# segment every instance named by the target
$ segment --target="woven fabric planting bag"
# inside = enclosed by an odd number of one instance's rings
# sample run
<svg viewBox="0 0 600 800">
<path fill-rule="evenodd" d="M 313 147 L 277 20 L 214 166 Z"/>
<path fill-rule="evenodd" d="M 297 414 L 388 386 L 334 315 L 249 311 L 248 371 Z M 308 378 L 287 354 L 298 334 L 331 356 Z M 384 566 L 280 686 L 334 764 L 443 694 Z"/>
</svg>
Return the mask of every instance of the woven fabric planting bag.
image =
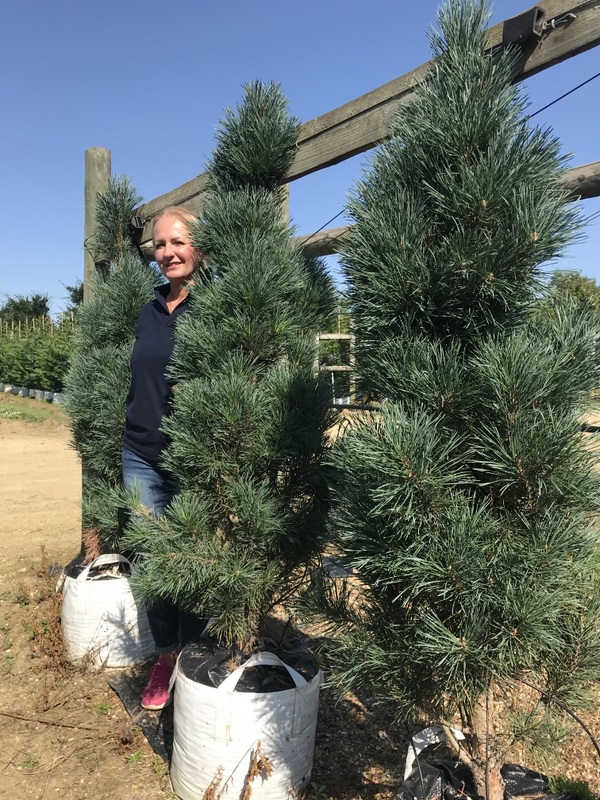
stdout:
<svg viewBox="0 0 600 800">
<path fill-rule="evenodd" d="M 88 662 L 90 666 L 103 667 L 126 667 L 149 660 L 155 649 L 145 609 L 137 605 L 131 590 L 129 578 L 133 567 L 127 558 L 119 554 L 104 554 L 95 559 L 74 578 L 64 572 L 57 589 L 62 588 L 61 622 L 68 660 L 74 663 Z"/>
<path fill-rule="evenodd" d="M 230 800 L 239 800 L 247 783 L 251 784 L 252 800 L 285 800 L 297 797 L 308 784 L 311 776 L 320 687 L 323 681 L 323 673 L 319 670 L 310 682 L 271 652 L 259 652 L 236 669 L 217 687 L 205 685 L 186 676 L 178 663 L 174 673 L 174 729 L 171 780 L 174 792 L 182 800 L 201 800 L 209 788 L 219 791 Z M 285 668 L 293 680 L 294 688 L 270 692 L 234 691 L 245 670 L 256 665 L 270 665 Z"/>
</svg>

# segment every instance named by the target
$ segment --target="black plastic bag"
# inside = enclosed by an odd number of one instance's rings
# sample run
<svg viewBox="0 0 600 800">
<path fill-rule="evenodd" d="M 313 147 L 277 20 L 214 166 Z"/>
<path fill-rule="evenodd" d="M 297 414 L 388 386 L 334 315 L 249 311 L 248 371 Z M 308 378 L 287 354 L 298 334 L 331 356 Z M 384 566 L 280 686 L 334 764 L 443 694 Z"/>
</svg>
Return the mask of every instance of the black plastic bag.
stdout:
<svg viewBox="0 0 600 800">
<path fill-rule="evenodd" d="M 179 659 L 179 669 L 190 679 L 209 686 L 218 687 L 236 667 L 241 665 L 247 659 L 248 653 L 236 663 L 237 659 L 233 657 L 231 649 L 221 646 L 217 641 L 207 636 L 187 644 L 181 652 Z M 245 670 L 236 687 L 236 691 L 257 693 L 266 692 L 274 692 L 294 688 L 295 684 L 287 669 L 283 666 L 263 665 L 255 665 Z M 277 655 L 283 662 L 297 671 L 309 682 L 315 677 L 319 670 L 318 662 L 299 637 L 288 637 L 286 650 L 266 648 Z"/>
<path fill-rule="evenodd" d="M 414 767 L 403 783 L 393 800 L 439 800 L 443 798 L 447 800 L 464 800 L 465 796 L 476 797 L 472 773 L 466 765 L 460 762 L 431 759 L 427 760 L 420 758 L 416 762 Z"/>
<path fill-rule="evenodd" d="M 548 794 L 549 785 L 547 776 L 535 771 L 527 769 L 517 764 L 506 764 L 500 769 L 501 776 L 504 782 L 505 792 L 505 800 L 512 800 L 512 798 L 526 795 L 532 797 L 546 795 Z"/>
<path fill-rule="evenodd" d="M 472 774 L 469 768 L 461 762 L 438 760 L 420 756 L 393 800 L 449 800 L 465 800 L 465 797 L 477 798 Z M 504 782 L 504 800 L 511 800 L 526 797 L 530 800 L 537 798 L 545 800 L 577 800 L 571 795 L 549 794 L 549 782 L 546 775 L 515 764 L 506 764 L 499 771 Z"/>
</svg>

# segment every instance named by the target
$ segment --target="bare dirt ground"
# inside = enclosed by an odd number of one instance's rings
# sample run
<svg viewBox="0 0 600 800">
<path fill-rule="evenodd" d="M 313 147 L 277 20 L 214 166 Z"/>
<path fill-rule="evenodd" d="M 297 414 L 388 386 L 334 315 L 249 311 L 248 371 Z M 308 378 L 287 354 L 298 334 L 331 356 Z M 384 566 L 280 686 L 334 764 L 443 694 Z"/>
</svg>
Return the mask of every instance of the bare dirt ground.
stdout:
<svg viewBox="0 0 600 800">
<path fill-rule="evenodd" d="M 0 398 L 0 503 L 3 512 L 0 527 L 0 798 L 48 800 L 57 797 L 73 800 L 153 800 L 172 797 L 166 764 L 155 752 L 108 685 L 106 674 L 77 671 L 62 659 L 58 617 L 60 596 L 55 593 L 51 565 L 66 565 L 80 550 L 80 469 L 77 456 L 68 446 L 69 436 L 62 413 L 55 407 L 45 422 L 25 422 L 10 410 L 27 400 Z M 339 701 L 327 688 L 321 696 L 312 785 L 305 797 L 317 800 L 392 800 L 401 782 L 406 754 L 406 732 L 392 723 L 392 710 L 376 710 L 367 698 L 346 697 Z M 515 751 L 513 760 L 532 768 L 541 767 L 575 781 L 586 781 L 593 792 L 600 793 L 600 762 L 588 738 L 578 728 L 562 747 L 563 762 L 536 766 L 531 757 Z M 599 717 L 595 710 L 583 716 L 595 736 L 600 736 Z"/>
</svg>

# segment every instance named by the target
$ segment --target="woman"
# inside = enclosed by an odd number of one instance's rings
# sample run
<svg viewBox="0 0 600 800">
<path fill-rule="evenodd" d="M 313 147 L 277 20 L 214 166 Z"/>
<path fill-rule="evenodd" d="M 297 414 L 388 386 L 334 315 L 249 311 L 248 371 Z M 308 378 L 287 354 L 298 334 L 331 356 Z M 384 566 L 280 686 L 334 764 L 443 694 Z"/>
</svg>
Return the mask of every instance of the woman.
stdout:
<svg viewBox="0 0 600 800">
<path fill-rule="evenodd" d="M 155 260 L 168 283 L 155 288 L 155 298 L 142 307 L 137 321 L 136 338 L 131 357 L 131 384 L 126 403 L 126 419 L 123 440 L 123 482 L 126 488 L 137 488 L 141 506 L 149 507 L 155 515 L 161 515 L 173 496 L 175 487 L 173 478 L 160 467 L 160 457 L 168 442 L 160 427 L 164 415 L 168 413 L 172 397 L 172 382 L 165 374 L 174 349 L 176 320 L 189 309 L 188 287 L 203 267 L 202 256 L 192 245 L 189 225 L 197 221 L 195 216 L 181 207 L 171 206 L 164 209 L 154 218 L 152 231 Z M 179 613 L 174 605 L 165 602 L 148 609 L 150 627 L 159 657 L 151 672 L 149 682 L 142 694 L 141 707 L 153 710 L 162 709 L 169 701 L 169 682 L 174 666 L 179 635 Z"/>
</svg>

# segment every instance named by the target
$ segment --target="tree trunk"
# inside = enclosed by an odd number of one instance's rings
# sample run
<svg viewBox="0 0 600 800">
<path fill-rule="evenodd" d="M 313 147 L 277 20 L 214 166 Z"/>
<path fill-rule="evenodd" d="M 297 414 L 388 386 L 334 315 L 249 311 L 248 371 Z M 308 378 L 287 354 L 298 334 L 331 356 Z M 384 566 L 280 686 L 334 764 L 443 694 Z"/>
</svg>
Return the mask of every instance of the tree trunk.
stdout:
<svg viewBox="0 0 600 800">
<path fill-rule="evenodd" d="M 500 773 L 501 761 L 495 734 L 494 715 L 494 704 L 492 687 L 490 686 L 487 693 L 480 696 L 474 705 L 470 713 L 471 738 L 470 738 L 472 761 L 470 765 L 473 773 L 477 794 L 484 796 L 488 800 L 503 800 L 504 792 L 504 785 Z"/>
<path fill-rule="evenodd" d="M 473 773 L 477 794 L 487 798 L 485 800 L 503 800 L 504 794 L 504 784 L 500 772 L 500 766 L 490 764 L 487 773 L 487 787 L 486 784 L 486 768 L 485 763 L 481 764 L 474 761 L 471 767 Z"/>
</svg>

